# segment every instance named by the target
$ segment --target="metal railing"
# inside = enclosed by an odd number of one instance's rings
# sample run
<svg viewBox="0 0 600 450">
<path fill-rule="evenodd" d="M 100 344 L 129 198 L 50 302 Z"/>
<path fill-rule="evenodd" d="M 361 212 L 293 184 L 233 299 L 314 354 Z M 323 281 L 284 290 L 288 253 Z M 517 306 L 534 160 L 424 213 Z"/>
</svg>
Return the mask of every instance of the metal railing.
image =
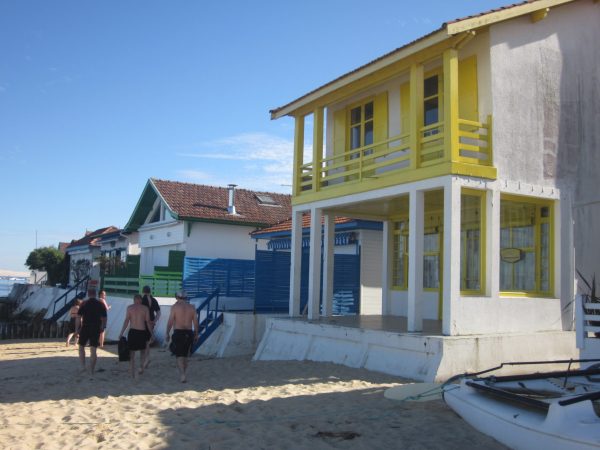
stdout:
<svg viewBox="0 0 600 450">
<path fill-rule="evenodd" d="M 200 327 L 199 338 L 193 346 L 192 353 L 194 353 L 200 345 L 208 339 L 208 338 L 223 321 L 223 313 L 219 309 L 219 297 L 220 289 L 216 288 L 196 309 L 196 313 Z"/>
<path fill-rule="evenodd" d="M 68 302 L 73 301 L 77 295 L 81 292 L 87 292 L 87 286 L 89 279 L 90 281 L 90 276 L 86 276 L 54 301 L 52 309 L 52 316 L 50 320 L 54 321 L 58 319 L 57 315 L 59 314 L 62 309 L 66 308 Z M 73 295 L 69 298 L 69 295 L 74 291 L 75 291 Z"/>
</svg>

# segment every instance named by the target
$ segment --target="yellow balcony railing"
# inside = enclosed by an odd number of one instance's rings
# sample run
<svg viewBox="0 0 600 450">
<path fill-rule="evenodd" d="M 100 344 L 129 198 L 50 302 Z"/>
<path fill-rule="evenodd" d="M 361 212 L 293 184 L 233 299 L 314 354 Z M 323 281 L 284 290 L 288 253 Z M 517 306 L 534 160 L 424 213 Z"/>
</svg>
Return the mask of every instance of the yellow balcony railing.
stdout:
<svg viewBox="0 0 600 450">
<path fill-rule="evenodd" d="M 316 164 L 312 160 L 299 166 L 297 194 L 302 195 L 343 186 L 347 184 L 368 182 L 373 179 L 380 179 L 386 177 L 395 177 L 394 181 L 399 184 L 404 182 L 402 174 L 443 163 L 452 162 L 481 166 L 492 166 L 491 135 L 491 115 L 486 122 L 480 122 L 458 119 L 458 153 L 457 160 L 452 160 L 450 155 L 446 155 L 444 122 L 440 122 L 420 128 L 417 143 L 417 152 L 411 146 L 411 136 L 406 132 L 372 144 L 320 159 Z"/>
</svg>

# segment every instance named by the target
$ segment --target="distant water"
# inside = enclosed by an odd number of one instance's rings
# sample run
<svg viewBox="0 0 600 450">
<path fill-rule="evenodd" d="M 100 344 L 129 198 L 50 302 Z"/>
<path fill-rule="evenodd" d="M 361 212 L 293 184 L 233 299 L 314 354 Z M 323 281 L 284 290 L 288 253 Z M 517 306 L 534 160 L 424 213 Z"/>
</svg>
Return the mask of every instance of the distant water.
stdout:
<svg viewBox="0 0 600 450">
<path fill-rule="evenodd" d="M 0 297 L 7 297 L 11 291 L 13 284 L 18 283 L 23 284 L 28 282 L 28 278 L 12 277 L 0 277 Z"/>
</svg>

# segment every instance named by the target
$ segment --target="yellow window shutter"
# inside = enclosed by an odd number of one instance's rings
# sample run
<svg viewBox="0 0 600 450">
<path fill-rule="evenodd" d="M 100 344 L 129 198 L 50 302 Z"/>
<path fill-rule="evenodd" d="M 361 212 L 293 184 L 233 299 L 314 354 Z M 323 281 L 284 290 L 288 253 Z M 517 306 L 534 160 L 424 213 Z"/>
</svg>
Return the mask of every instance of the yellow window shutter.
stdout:
<svg viewBox="0 0 600 450">
<path fill-rule="evenodd" d="M 342 154 L 346 152 L 346 109 L 344 108 L 334 112 L 334 140 L 333 144 L 334 150 L 334 155 L 338 155 Z"/>
<path fill-rule="evenodd" d="M 459 118 L 475 121 L 479 121 L 478 106 L 478 98 L 477 71 L 476 56 L 474 55 L 459 61 L 458 69 L 459 107 Z"/>
<path fill-rule="evenodd" d="M 374 114 L 373 118 L 374 124 L 374 143 L 380 142 L 388 138 L 388 100 L 387 91 L 376 95 L 374 102 Z"/>
<path fill-rule="evenodd" d="M 410 83 L 405 83 L 400 87 L 400 91 L 401 125 L 401 133 L 405 133 L 409 132 L 410 126 Z"/>
</svg>

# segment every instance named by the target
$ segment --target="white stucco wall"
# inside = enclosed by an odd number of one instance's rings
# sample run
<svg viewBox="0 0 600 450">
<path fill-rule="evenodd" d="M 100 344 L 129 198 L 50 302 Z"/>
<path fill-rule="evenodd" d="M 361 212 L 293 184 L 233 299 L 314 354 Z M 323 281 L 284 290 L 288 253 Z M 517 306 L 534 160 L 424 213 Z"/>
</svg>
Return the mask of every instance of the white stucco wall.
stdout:
<svg viewBox="0 0 600 450">
<path fill-rule="evenodd" d="M 434 320 L 438 320 L 439 298 L 439 293 L 436 291 L 425 291 L 419 298 L 418 304 L 421 309 L 423 319 Z M 407 316 L 408 310 L 408 290 L 390 290 L 391 302 L 391 308 L 390 315 Z"/>
<path fill-rule="evenodd" d="M 221 258 L 254 260 L 255 254 L 255 240 L 250 237 L 249 233 L 256 229 L 253 227 L 198 222 L 194 222 L 191 226 L 191 231 L 189 236 L 185 235 L 185 246 L 186 256 L 212 258 Z"/>
<path fill-rule="evenodd" d="M 594 2 L 578 1 L 570 4 L 551 9 L 545 20 L 532 24 L 528 16 L 491 26 L 490 33 L 494 126 L 494 161 L 500 177 L 525 182 L 559 187 L 561 191 L 560 218 L 562 223 L 560 251 L 562 260 L 556 259 L 563 271 L 560 275 L 562 308 L 568 308 L 573 298 L 575 268 L 591 279 L 594 274 L 600 274 L 600 240 L 596 238 L 600 215 L 600 191 L 597 187 L 597 175 L 600 171 L 600 129 L 597 125 L 600 119 L 600 31 L 600 8 Z M 572 324 L 572 313 L 569 318 L 563 315 L 563 328 L 568 329 Z"/>
</svg>

